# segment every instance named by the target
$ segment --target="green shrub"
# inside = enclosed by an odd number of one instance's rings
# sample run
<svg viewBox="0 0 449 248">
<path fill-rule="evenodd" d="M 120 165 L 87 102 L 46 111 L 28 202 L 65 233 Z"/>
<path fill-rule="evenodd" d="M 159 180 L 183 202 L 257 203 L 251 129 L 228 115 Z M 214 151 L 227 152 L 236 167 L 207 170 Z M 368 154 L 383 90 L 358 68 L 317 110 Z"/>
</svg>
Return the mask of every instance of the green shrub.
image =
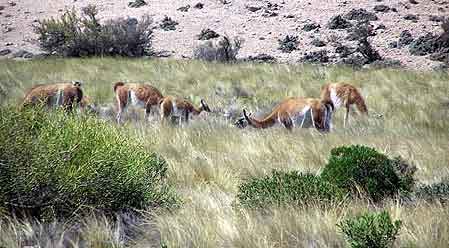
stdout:
<svg viewBox="0 0 449 248">
<path fill-rule="evenodd" d="M 25 110 L 21 112 L 7 108 L 0 108 L 0 168 L 0 208 L 5 207 L 13 211 L 25 211 L 38 217 L 49 210 L 56 216 L 66 216 L 83 207 L 90 207 L 101 210 L 114 211 L 135 208 L 141 209 L 151 206 L 162 206 L 166 207 L 175 202 L 174 196 L 166 183 L 167 169 L 166 161 L 154 154 L 148 153 L 136 139 L 122 134 L 120 130 L 100 120 L 86 116 L 67 115 L 61 112 L 46 113 L 42 110 Z"/>
<path fill-rule="evenodd" d="M 416 190 L 415 194 L 418 199 L 422 199 L 426 201 L 431 202 L 438 201 L 436 202 L 446 203 L 449 199 L 449 178 L 447 178 L 441 181 L 441 182 L 429 185 L 425 185 L 420 187 Z"/>
<path fill-rule="evenodd" d="M 401 221 L 397 220 L 393 222 L 388 212 L 384 211 L 379 213 L 368 213 L 345 220 L 338 224 L 338 226 L 352 248 L 381 248 L 392 247 L 401 226 Z"/>
<path fill-rule="evenodd" d="M 295 204 L 300 205 L 306 205 L 316 203 L 329 203 L 335 201 L 341 201 L 344 197 L 344 192 L 331 184 L 324 181 L 315 175 L 307 174 L 302 174 L 295 171 L 286 173 L 277 171 L 273 171 L 271 175 L 266 176 L 262 178 L 253 178 L 239 186 L 239 192 L 237 197 L 242 205 L 253 207 L 262 207 L 273 204 L 276 205 Z"/>
<path fill-rule="evenodd" d="M 114 55 L 137 57 L 151 54 L 152 36 L 152 21 L 148 16 L 144 16 L 140 22 L 133 18 L 110 20 L 101 25 L 97 17 L 98 11 L 95 6 L 90 5 L 87 7 L 83 8 L 83 14 L 80 18 L 74 10 L 67 11 L 59 18 L 53 18 L 40 21 L 35 30 L 38 36 L 41 48 L 49 53 L 64 56 L 76 57 L 85 56 L 116 56 Z"/>
<path fill-rule="evenodd" d="M 321 174 L 322 178 L 339 187 L 348 190 L 357 195 L 361 193 L 375 201 L 379 201 L 388 196 L 392 196 L 399 192 L 407 193 L 411 191 L 414 183 L 413 176 L 415 171 L 411 169 L 402 169 L 398 167 L 409 167 L 401 158 L 391 159 L 372 148 L 356 145 L 354 146 L 340 147 L 332 149 L 330 157 L 328 162 Z"/>
</svg>

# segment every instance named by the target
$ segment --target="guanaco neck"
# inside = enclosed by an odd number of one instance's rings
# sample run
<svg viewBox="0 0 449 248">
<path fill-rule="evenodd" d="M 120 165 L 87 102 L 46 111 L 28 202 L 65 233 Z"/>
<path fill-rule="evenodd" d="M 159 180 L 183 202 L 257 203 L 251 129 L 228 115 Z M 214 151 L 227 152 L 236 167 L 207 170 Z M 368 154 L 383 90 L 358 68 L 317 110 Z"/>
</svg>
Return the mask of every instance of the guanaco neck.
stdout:
<svg viewBox="0 0 449 248">
<path fill-rule="evenodd" d="M 249 124 L 255 128 L 268 128 L 272 126 L 276 123 L 276 113 L 278 112 L 273 112 L 261 120 L 251 117 L 245 114 L 245 118 Z"/>
</svg>

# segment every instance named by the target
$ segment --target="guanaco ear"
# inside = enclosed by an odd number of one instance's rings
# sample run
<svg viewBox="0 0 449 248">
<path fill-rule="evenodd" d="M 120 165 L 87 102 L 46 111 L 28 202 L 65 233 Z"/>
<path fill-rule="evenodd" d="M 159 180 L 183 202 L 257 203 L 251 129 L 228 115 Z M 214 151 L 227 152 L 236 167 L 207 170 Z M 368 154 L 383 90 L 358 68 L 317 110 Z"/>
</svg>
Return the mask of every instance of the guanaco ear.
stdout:
<svg viewBox="0 0 449 248">
<path fill-rule="evenodd" d="M 248 122 L 250 121 L 249 118 L 251 115 L 250 113 L 249 116 L 246 109 L 243 109 L 243 114 L 245 118 Z"/>
<path fill-rule="evenodd" d="M 83 83 L 81 81 L 73 80 L 72 83 L 73 86 L 77 87 L 81 87 Z"/>
<path fill-rule="evenodd" d="M 211 110 L 207 104 L 204 100 L 205 99 L 201 99 L 200 102 L 202 106 L 204 111 L 209 112 L 211 112 Z"/>
</svg>

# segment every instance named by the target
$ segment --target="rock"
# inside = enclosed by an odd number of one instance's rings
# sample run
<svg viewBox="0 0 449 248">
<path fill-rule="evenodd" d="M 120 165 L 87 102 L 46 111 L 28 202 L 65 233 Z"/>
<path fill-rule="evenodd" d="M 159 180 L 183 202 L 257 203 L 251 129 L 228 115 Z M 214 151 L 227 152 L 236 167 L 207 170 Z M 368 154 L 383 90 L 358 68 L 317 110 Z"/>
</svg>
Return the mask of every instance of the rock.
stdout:
<svg viewBox="0 0 449 248">
<path fill-rule="evenodd" d="M 218 38 L 220 35 L 214 31 L 208 28 L 205 29 L 204 28 L 198 36 L 198 40 L 209 40 L 214 38 Z"/>
<path fill-rule="evenodd" d="M 29 52 L 25 50 L 20 50 L 12 54 L 12 57 L 15 58 L 31 58 L 33 57 L 33 53 Z"/>
<path fill-rule="evenodd" d="M 374 7 L 374 11 L 379 12 L 385 13 L 390 11 L 391 10 L 389 6 L 381 4 L 382 5 L 377 5 Z"/>
<path fill-rule="evenodd" d="M 325 63 L 329 62 L 329 59 L 327 50 L 319 50 L 321 51 L 316 51 L 308 53 L 307 53 L 301 58 L 301 62 L 312 63 Z"/>
<path fill-rule="evenodd" d="M 441 16 L 431 15 L 429 18 L 430 21 L 437 22 L 444 22 L 446 18 L 443 16 Z"/>
<path fill-rule="evenodd" d="M 345 15 L 346 18 L 350 20 L 365 21 L 374 21 L 378 20 L 378 17 L 373 13 L 367 11 L 367 10 L 361 8 L 359 9 L 353 9 Z"/>
<path fill-rule="evenodd" d="M 7 42 L 6 41 L 5 46 L 11 46 L 15 44 L 11 42 Z"/>
<path fill-rule="evenodd" d="M 321 27 L 320 25 L 314 22 L 309 23 L 305 24 L 302 28 L 302 30 L 307 32 L 318 29 Z"/>
<path fill-rule="evenodd" d="M 188 12 L 189 8 L 190 10 L 190 5 L 186 5 L 186 6 L 181 7 L 176 10 L 183 12 Z"/>
<path fill-rule="evenodd" d="M 147 5 L 147 3 L 143 0 L 133 0 L 135 1 L 128 2 L 128 7 L 133 8 L 137 8 Z"/>
<path fill-rule="evenodd" d="M 196 4 L 193 6 L 193 7 L 197 9 L 202 9 L 204 6 L 204 4 L 200 2 Z"/>
<path fill-rule="evenodd" d="M 379 24 L 376 28 L 376 30 L 385 30 L 386 28 L 387 27 L 383 24 Z"/>
<path fill-rule="evenodd" d="M 0 11 L 4 10 L 5 8 L 5 6 L 1 5 L 0 6 Z"/>
<path fill-rule="evenodd" d="M 0 50 L 0 56 L 5 56 L 11 53 L 12 51 L 9 49 L 2 49 L 4 50 Z"/>
<path fill-rule="evenodd" d="M 266 54 L 262 53 L 255 56 L 250 56 L 245 60 L 250 61 L 264 63 L 271 63 L 276 62 L 276 60 L 273 56 Z"/>
<path fill-rule="evenodd" d="M 388 46 L 390 47 L 388 48 L 398 48 L 399 46 L 398 47 L 398 42 L 396 41 L 392 41 L 394 42 L 390 42 Z"/>
<path fill-rule="evenodd" d="M 342 15 L 339 15 L 332 17 L 328 24 L 328 28 L 331 29 L 346 29 L 352 27 L 352 24 L 341 16 Z"/>
<path fill-rule="evenodd" d="M 421 56 L 427 55 L 436 52 L 439 46 L 438 45 L 437 41 L 438 37 L 430 33 L 427 33 L 427 34 L 420 37 L 412 42 L 409 46 L 409 50 L 412 55 Z"/>
<path fill-rule="evenodd" d="M 291 19 L 291 18 L 295 18 L 295 15 L 291 14 L 288 14 L 284 16 L 284 18 Z"/>
<path fill-rule="evenodd" d="M 16 2 L 10 1 L 8 2 L 10 6 L 15 6 L 18 4 Z"/>
<path fill-rule="evenodd" d="M 264 17 L 274 17 L 278 16 L 278 13 L 274 11 L 267 9 L 265 9 L 264 13 L 261 15 Z"/>
<path fill-rule="evenodd" d="M 420 19 L 419 18 L 417 15 L 412 14 L 408 14 L 403 17 L 405 20 L 409 20 L 415 22 L 416 22 Z"/>
<path fill-rule="evenodd" d="M 409 3 L 413 4 L 417 4 L 419 3 L 415 0 L 409 0 Z"/>
<path fill-rule="evenodd" d="M 322 47 L 326 46 L 326 43 L 323 41 L 317 38 L 313 40 L 312 40 L 311 44 L 314 46 L 318 47 Z"/>
<path fill-rule="evenodd" d="M 408 45 L 413 42 L 413 37 L 410 31 L 409 30 L 405 30 L 401 32 L 400 37 L 397 44 L 399 48 L 400 47 L 403 47 Z"/>
<path fill-rule="evenodd" d="M 260 10 L 261 9 L 263 8 L 260 6 L 247 6 L 249 5 L 245 6 L 245 8 L 249 10 L 251 12 L 256 12 Z"/>
</svg>

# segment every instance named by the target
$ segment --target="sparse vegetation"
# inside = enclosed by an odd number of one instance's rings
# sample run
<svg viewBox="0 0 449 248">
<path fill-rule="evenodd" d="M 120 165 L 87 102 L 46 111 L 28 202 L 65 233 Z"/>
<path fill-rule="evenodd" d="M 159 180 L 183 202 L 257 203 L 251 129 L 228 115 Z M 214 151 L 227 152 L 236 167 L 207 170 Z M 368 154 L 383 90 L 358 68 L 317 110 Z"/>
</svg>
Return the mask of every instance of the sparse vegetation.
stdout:
<svg viewBox="0 0 449 248">
<path fill-rule="evenodd" d="M 379 213 L 367 213 L 345 220 L 339 224 L 339 227 L 345 236 L 348 242 L 352 248 L 364 248 L 368 247 L 373 248 L 385 248 L 392 247 L 394 242 L 397 238 L 397 235 L 401 227 L 402 223 L 399 219 L 393 222 L 388 212 L 384 211 Z"/>
<path fill-rule="evenodd" d="M 298 38 L 297 36 L 287 35 L 282 39 L 280 39 L 278 40 L 279 46 L 279 50 L 280 50 L 285 53 L 290 53 L 298 48 L 299 43 Z"/>
<path fill-rule="evenodd" d="M 161 22 L 160 27 L 162 29 L 165 31 L 171 31 L 176 30 L 176 26 L 180 24 L 179 23 L 171 18 L 167 16 L 165 16 Z"/>
<path fill-rule="evenodd" d="M 229 62 L 237 61 L 237 56 L 239 51 L 243 44 L 243 40 L 237 37 L 232 39 L 225 35 L 217 42 L 208 41 L 198 46 L 194 51 L 194 58 L 196 59 L 208 61 Z"/>
<path fill-rule="evenodd" d="M 83 14 L 80 18 L 74 10 L 68 10 L 59 18 L 44 19 L 39 22 L 35 30 L 42 49 L 51 54 L 71 57 L 94 56 L 111 56 L 115 55 L 124 56 L 137 57 L 147 55 L 151 53 L 152 38 L 152 20 L 146 15 L 139 21 L 133 18 L 110 20 L 101 25 L 97 16 L 98 12 L 97 8 L 93 5 L 83 8 Z"/>
<path fill-rule="evenodd" d="M 445 178 L 440 182 L 429 185 L 424 185 L 419 187 L 416 192 L 416 196 L 420 199 L 422 199 L 429 202 L 434 202 L 447 203 L 449 200 L 449 178 Z"/>
</svg>

